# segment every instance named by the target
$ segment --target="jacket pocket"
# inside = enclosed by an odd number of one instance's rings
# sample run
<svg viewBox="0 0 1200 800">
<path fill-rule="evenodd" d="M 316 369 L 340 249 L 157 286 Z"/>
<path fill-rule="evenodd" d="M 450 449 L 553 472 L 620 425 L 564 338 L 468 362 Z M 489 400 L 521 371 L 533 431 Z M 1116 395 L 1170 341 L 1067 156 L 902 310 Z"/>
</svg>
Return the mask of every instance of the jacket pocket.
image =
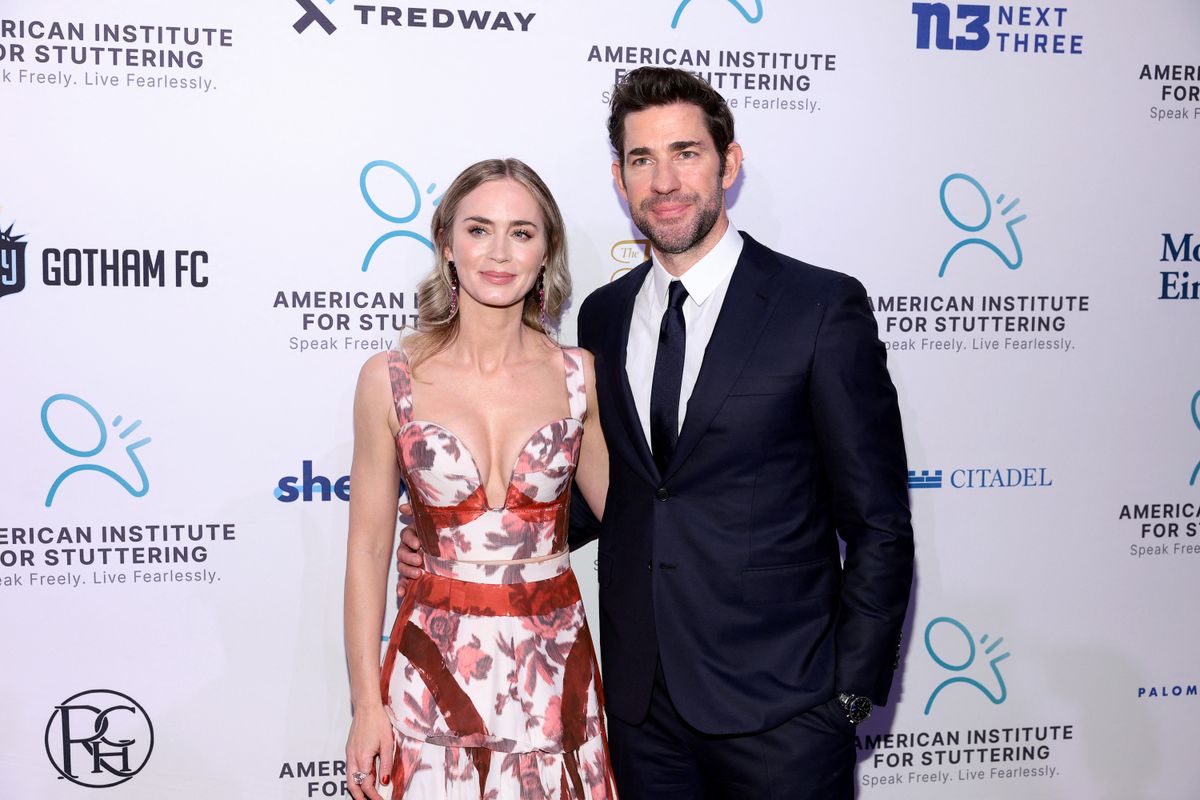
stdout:
<svg viewBox="0 0 1200 800">
<path fill-rule="evenodd" d="M 729 395 L 739 396 L 766 395 L 792 393 L 798 392 L 803 386 L 807 379 L 807 372 L 798 374 L 786 375 L 743 375 L 734 383 Z"/>
<path fill-rule="evenodd" d="M 803 563 L 743 569 L 741 573 L 743 601 L 748 604 L 768 604 L 797 602 L 836 595 L 840 581 L 840 566 L 837 558 L 831 557 Z"/>
</svg>

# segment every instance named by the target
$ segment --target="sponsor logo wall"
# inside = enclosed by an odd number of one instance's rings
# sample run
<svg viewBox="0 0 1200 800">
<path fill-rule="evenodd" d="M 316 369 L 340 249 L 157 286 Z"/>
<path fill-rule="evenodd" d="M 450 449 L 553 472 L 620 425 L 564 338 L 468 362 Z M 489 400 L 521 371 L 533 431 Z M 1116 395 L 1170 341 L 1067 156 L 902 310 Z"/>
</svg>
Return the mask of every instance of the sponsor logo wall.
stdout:
<svg viewBox="0 0 1200 800">
<path fill-rule="evenodd" d="M 1195 43 L 1200 7 L 1175 0 L 1138 12 L 1094 4 L 898 3 L 869 10 L 806 0 L 617 0 L 602 4 L 473 1 L 419 5 L 283 0 L 254 5 L 126 0 L 119 7 L 10 0 L 0 11 L 0 94 L 7 154 L 0 175 L 0 633 L 14 653 L 0 680 L 0 797 L 76 798 L 108 786 L 127 798 L 344 797 L 349 695 L 342 652 L 341 606 L 355 379 L 362 362 L 416 322 L 418 285 L 432 263 L 430 219 L 455 174 L 478 158 L 516 155 L 544 176 L 565 212 L 575 292 L 560 333 L 571 344 L 582 297 L 645 261 L 649 246 L 618 201 L 604 126 L 613 81 L 640 65 L 676 66 L 702 75 L 730 100 L 747 163 L 728 199 L 734 223 L 789 256 L 853 274 L 865 284 L 902 402 L 918 548 L 917 583 L 892 700 L 857 731 L 860 798 L 1191 797 L 1200 775 L 1186 732 L 1194 727 L 1200 648 L 1191 618 L 1200 553 L 1200 365 L 1193 356 L 1200 306 L 1200 70 Z M 574 556 L 589 614 L 596 615 L 595 546 Z"/>
</svg>

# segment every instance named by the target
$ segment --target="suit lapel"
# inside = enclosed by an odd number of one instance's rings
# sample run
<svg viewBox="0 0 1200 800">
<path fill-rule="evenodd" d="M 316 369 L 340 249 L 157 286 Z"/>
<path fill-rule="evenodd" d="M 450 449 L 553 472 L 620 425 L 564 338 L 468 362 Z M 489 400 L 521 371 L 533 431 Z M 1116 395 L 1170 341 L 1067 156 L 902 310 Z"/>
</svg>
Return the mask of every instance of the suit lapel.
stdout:
<svg viewBox="0 0 1200 800">
<path fill-rule="evenodd" d="M 687 405 L 686 415 L 676 447 L 664 478 L 669 479 L 679 468 L 700 440 L 740 374 L 750 353 L 754 348 L 778 300 L 778 292 L 771 292 L 771 285 L 780 265 L 772 252 L 743 233 L 745 243 L 732 277 L 711 338 L 707 346 L 697 381 Z"/>
<path fill-rule="evenodd" d="M 609 385 L 615 387 L 613 394 L 616 400 L 617 412 L 627 434 L 623 437 L 617 437 L 617 443 L 626 442 L 632 451 L 631 463 L 640 463 L 643 468 L 645 478 L 652 483 L 658 483 L 658 472 L 635 405 L 626 367 L 628 343 L 636 297 L 651 269 L 648 261 L 634 269 L 624 282 L 630 286 L 621 299 L 619 325 L 608 328 L 615 331 L 615 338 L 610 340 L 610 352 L 619 354 L 619 358 L 610 359 Z M 615 443 L 610 440 L 609 447 Z"/>
</svg>

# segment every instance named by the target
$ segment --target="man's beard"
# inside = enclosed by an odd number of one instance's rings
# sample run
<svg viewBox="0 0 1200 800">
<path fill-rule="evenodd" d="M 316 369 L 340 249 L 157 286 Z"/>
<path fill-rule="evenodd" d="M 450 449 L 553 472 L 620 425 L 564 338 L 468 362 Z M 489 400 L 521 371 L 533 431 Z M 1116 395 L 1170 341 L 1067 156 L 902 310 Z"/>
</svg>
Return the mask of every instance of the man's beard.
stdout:
<svg viewBox="0 0 1200 800">
<path fill-rule="evenodd" d="M 723 192 L 718 182 L 715 192 L 707 197 L 705 202 L 701 203 L 702 197 L 698 194 L 672 194 L 645 199 L 636 210 L 631 206 L 630 213 L 639 230 L 649 239 L 655 250 L 662 253 L 676 255 L 688 251 L 706 237 L 719 219 L 722 206 Z M 676 203 L 682 201 L 693 204 L 697 212 L 689 224 L 671 227 L 666 231 L 657 229 L 651 224 L 650 211 L 655 205 Z"/>
</svg>

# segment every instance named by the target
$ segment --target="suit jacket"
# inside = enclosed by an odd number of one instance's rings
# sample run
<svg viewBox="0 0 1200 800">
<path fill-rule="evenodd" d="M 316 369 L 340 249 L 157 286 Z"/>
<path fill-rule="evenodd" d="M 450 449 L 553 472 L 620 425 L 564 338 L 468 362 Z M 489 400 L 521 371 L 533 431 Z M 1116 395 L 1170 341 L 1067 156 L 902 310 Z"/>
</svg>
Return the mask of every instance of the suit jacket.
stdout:
<svg viewBox="0 0 1200 800">
<path fill-rule="evenodd" d="M 601 420 L 610 453 L 610 483 L 602 526 L 595 523 L 578 493 L 572 518 L 572 548 L 599 534 L 600 637 L 609 713 L 636 725 L 645 715 L 659 658 L 676 708 L 692 726 L 711 734 L 748 733 L 773 727 L 844 690 L 886 702 L 911 586 L 913 547 L 907 488 L 907 467 L 897 400 L 865 290 L 855 279 L 774 253 L 743 233 L 745 241 L 690 399 L 672 462 L 660 476 L 639 421 L 624 366 L 634 300 L 649 271 L 649 262 L 589 295 L 579 313 L 579 344 L 594 353 Z M 845 563 L 839 557 L 839 535 L 845 545 Z"/>
</svg>

